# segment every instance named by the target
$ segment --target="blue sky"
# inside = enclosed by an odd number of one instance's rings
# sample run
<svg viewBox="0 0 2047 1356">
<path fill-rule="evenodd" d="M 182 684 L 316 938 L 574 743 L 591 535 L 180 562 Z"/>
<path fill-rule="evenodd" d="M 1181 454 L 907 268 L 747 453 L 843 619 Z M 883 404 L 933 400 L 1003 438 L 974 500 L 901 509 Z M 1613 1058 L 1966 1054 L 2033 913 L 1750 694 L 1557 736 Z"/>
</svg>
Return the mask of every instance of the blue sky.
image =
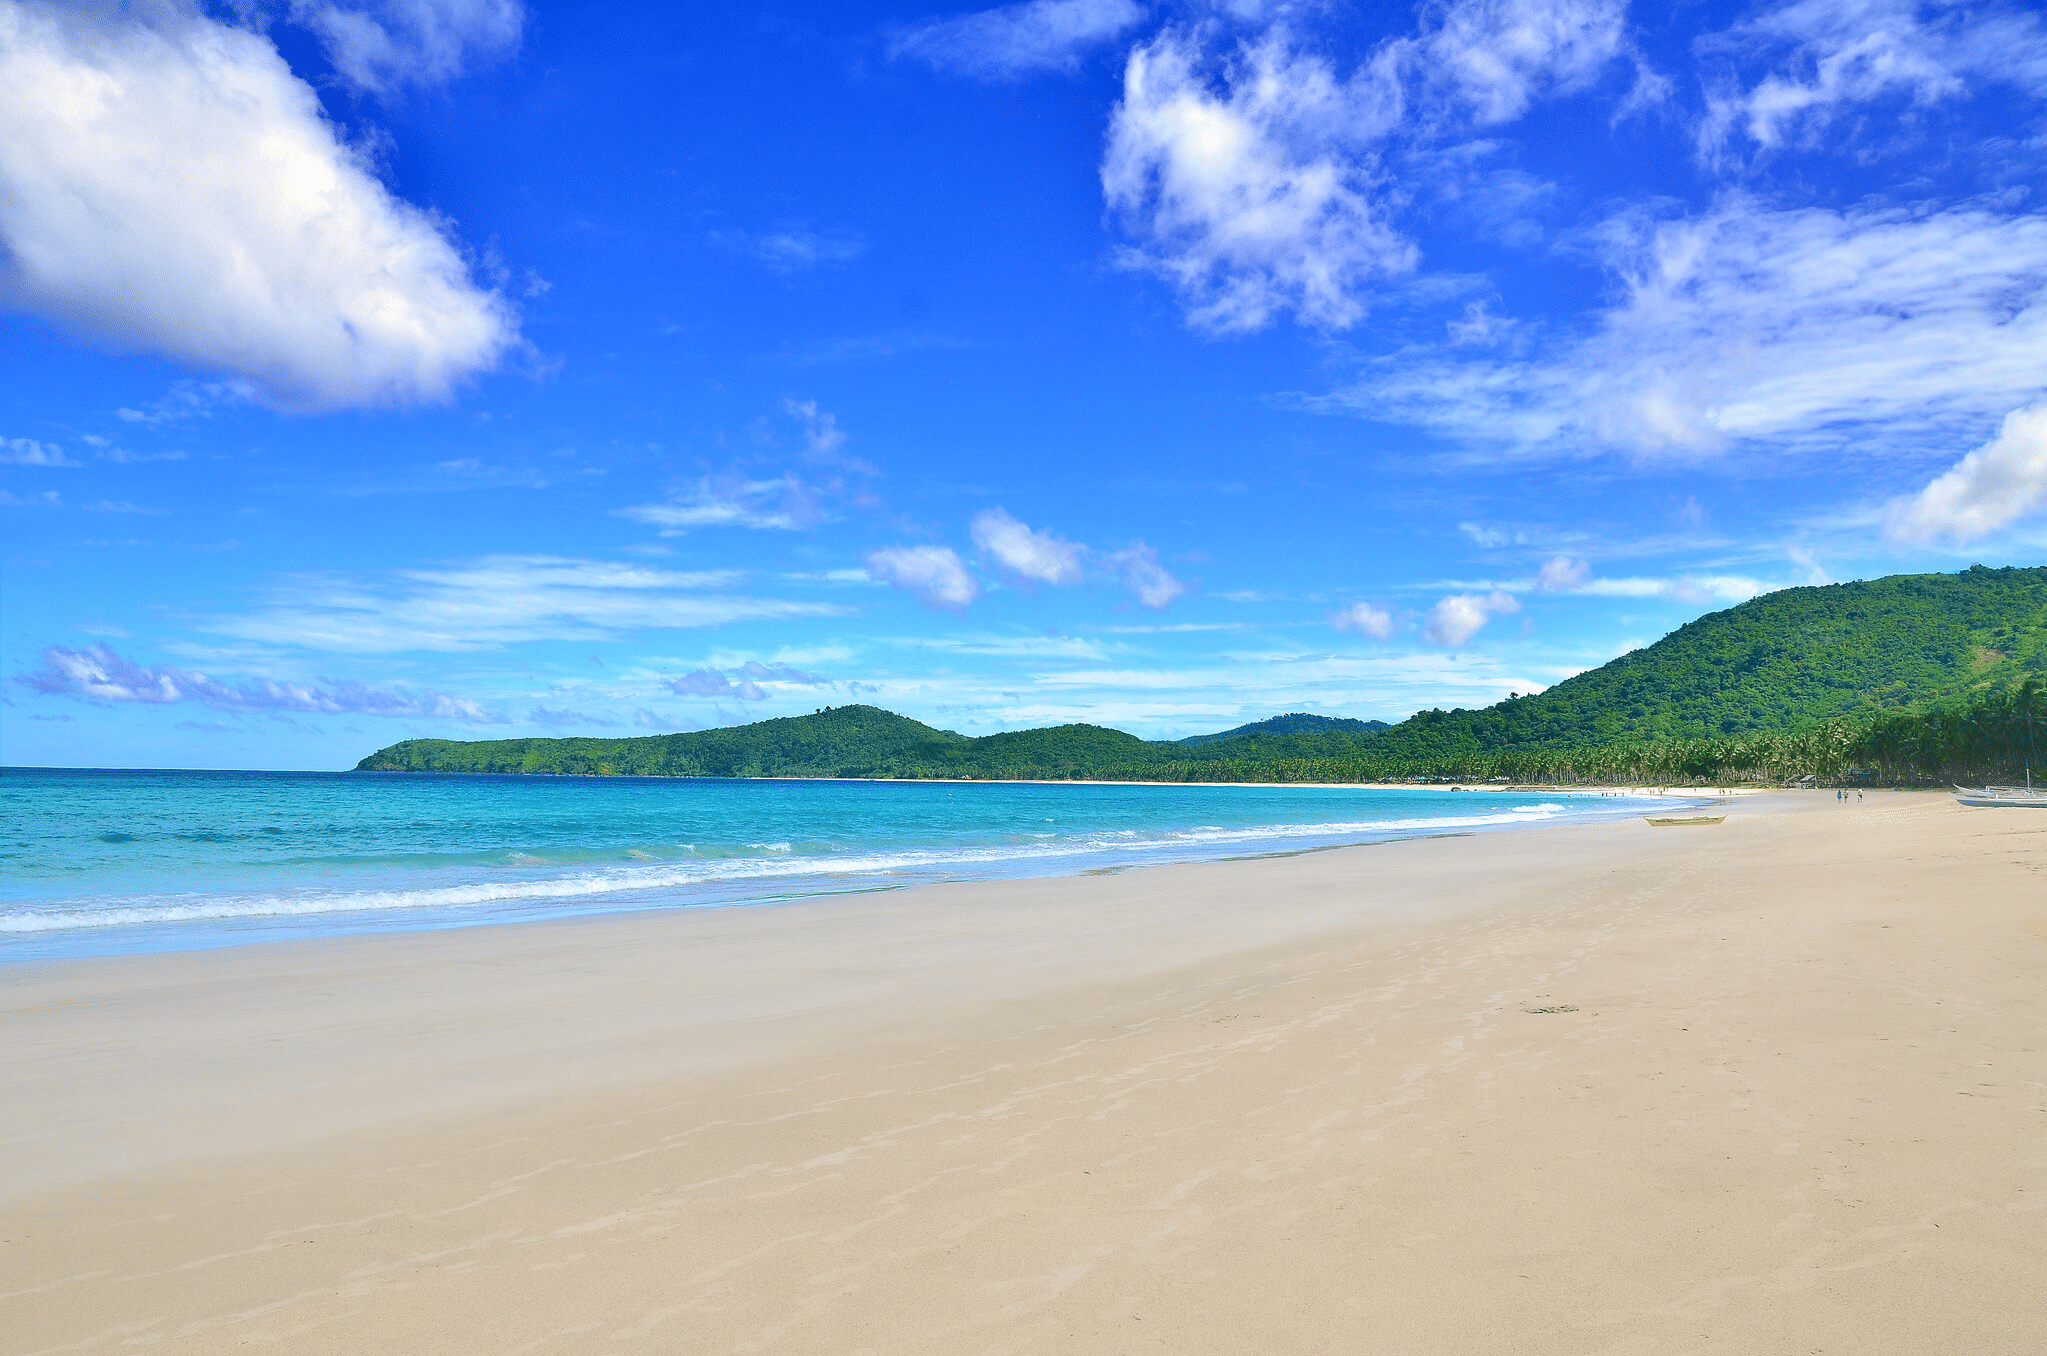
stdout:
<svg viewBox="0 0 2047 1356">
<path fill-rule="evenodd" d="M 1008 7 L 559 5 L 503 0 L 320 0 L 56 5 L 0 0 L 0 521 L 5 530 L 0 762 L 60 765 L 338 767 L 396 739 L 691 730 L 865 700 L 968 733 L 1083 719 L 1168 738 L 1295 710 L 1384 718 L 1538 689 L 1772 587 L 2047 555 L 2047 25 L 2033 6 L 1863 0 L 1663 7 L 1585 0 L 1378 5 L 1037 0 Z"/>
</svg>

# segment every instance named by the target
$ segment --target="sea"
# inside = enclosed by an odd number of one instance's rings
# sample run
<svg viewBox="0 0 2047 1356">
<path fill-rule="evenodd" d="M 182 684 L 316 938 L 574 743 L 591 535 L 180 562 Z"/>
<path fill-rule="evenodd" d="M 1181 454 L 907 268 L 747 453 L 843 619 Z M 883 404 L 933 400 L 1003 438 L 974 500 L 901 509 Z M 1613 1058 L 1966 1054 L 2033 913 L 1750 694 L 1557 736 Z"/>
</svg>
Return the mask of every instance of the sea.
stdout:
<svg viewBox="0 0 2047 1356">
<path fill-rule="evenodd" d="M 1453 791 L 1448 788 L 544 777 L 323 772 L 137 771 L 0 768 L 0 962 L 196 949 L 330 935 L 451 928 L 655 909 L 756 907 L 947 882 L 1116 871 L 1158 864 L 1284 854 L 1428 835 L 1496 833 L 1641 814 L 1671 801 L 1598 792 Z"/>
</svg>

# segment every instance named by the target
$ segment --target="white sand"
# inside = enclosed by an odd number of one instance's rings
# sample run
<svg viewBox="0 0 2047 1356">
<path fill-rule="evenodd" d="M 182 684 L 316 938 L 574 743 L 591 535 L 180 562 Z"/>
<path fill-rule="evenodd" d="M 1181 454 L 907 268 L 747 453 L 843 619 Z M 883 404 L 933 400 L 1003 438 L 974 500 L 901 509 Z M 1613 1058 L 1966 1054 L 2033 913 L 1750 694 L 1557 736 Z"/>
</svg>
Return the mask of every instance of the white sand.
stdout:
<svg viewBox="0 0 2047 1356">
<path fill-rule="evenodd" d="M 1944 797 L 1881 794 L 1846 808 L 1811 793 L 1741 801 L 1717 827 L 1653 829 L 1640 822 L 1395 844 L 1286 858 L 847 898 L 778 909 L 671 913 L 28 967 L 6 971 L 0 1062 L 0 1351 L 270 1348 L 294 1352 L 1308 1352 L 2039 1352 L 2047 1335 L 2047 814 L 1961 810 Z"/>
</svg>

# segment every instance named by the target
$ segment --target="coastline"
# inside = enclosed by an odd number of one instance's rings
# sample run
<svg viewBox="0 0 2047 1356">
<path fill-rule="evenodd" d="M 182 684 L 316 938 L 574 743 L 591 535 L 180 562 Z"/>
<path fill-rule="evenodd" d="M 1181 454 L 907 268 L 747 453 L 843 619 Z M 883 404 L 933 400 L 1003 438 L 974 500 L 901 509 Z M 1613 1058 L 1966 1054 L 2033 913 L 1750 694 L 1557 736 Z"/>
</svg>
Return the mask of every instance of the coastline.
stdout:
<svg viewBox="0 0 2047 1356">
<path fill-rule="evenodd" d="M 797 779 L 484 779 L 485 795 L 457 776 L 355 778 L 348 774 L 271 774 L 292 784 L 295 806 L 327 808 L 290 817 L 264 775 L 139 773 L 108 778 L 60 773 L 44 799 L 66 813 L 21 847 L 29 853 L 0 913 L 0 970 L 39 960 L 235 946 L 348 933 L 432 931 L 604 913 L 755 906 L 960 881 L 1039 878 L 1363 843 L 1449 831 L 1491 832 L 1619 817 L 1671 803 L 1714 803 L 1725 797 L 1483 788 L 1369 788 L 1300 785 L 1195 787 L 1172 783 L 958 783 Z M 414 818 L 437 826 L 426 839 L 409 828 Z M 194 775 L 211 790 L 190 795 Z"/>
<path fill-rule="evenodd" d="M 1724 825 L 1666 832 L 1633 820 L 1083 876 L 940 886 L 815 908 L 646 914 L 38 964 L 13 970 L 0 1063 L 0 1131 L 12 1217 L 14 1351 L 43 1350 L 109 1333 L 197 1352 L 268 1340 L 300 1350 L 609 1351 L 642 1343 L 793 1350 L 1307 1350 L 1369 1334 L 1385 1350 L 1667 1351 L 1723 1341 L 1747 1350 L 2026 1350 L 2047 1331 L 2028 1295 L 2047 1254 L 2040 1045 L 2047 1032 L 2047 825 L 1960 809 L 1945 795 L 1881 792 L 1856 811 L 1796 793 L 1733 799 Z"/>
</svg>

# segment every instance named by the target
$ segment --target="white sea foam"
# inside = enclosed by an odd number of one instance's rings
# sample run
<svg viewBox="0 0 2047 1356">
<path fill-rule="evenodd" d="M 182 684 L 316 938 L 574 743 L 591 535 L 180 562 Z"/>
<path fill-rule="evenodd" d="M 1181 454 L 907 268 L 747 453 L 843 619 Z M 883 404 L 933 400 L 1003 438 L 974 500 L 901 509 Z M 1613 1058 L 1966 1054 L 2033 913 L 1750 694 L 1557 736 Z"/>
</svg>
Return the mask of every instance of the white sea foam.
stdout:
<svg viewBox="0 0 2047 1356">
<path fill-rule="evenodd" d="M 1060 866 L 1088 858 L 1178 860 L 1215 856 L 1234 847 L 1263 849 L 1525 824 L 1571 813 L 1564 804 L 1546 803 L 1487 814 L 1230 827 L 1210 826 L 1173 831 L 1107 830 L 1058 842 L 1036 841 L 984 846 L 795 855 L 786 841 L 751 845 L 773 856 L 739 857 L 567 872 L 541 878 L 481 879 L 421 888 L 232 893 L 215 892 L 68 900 L 58 907 L 20 908 L 0 914 L 0 933 L 27 934 L 136 925 L 418 910 L 468 911 L 501 905 L 529 909 L 669 892 L 684 896 L 726 887 L 719 898 L 732 901 L 748 883 L 773 884 L 781 895 L 808 880 L 812 892 L 905 876 L 927 879 L 998 874 L 1056 874 Z M 528 870 L 546 860 L 516 853 L 510 855 Z"/>
</svg>

